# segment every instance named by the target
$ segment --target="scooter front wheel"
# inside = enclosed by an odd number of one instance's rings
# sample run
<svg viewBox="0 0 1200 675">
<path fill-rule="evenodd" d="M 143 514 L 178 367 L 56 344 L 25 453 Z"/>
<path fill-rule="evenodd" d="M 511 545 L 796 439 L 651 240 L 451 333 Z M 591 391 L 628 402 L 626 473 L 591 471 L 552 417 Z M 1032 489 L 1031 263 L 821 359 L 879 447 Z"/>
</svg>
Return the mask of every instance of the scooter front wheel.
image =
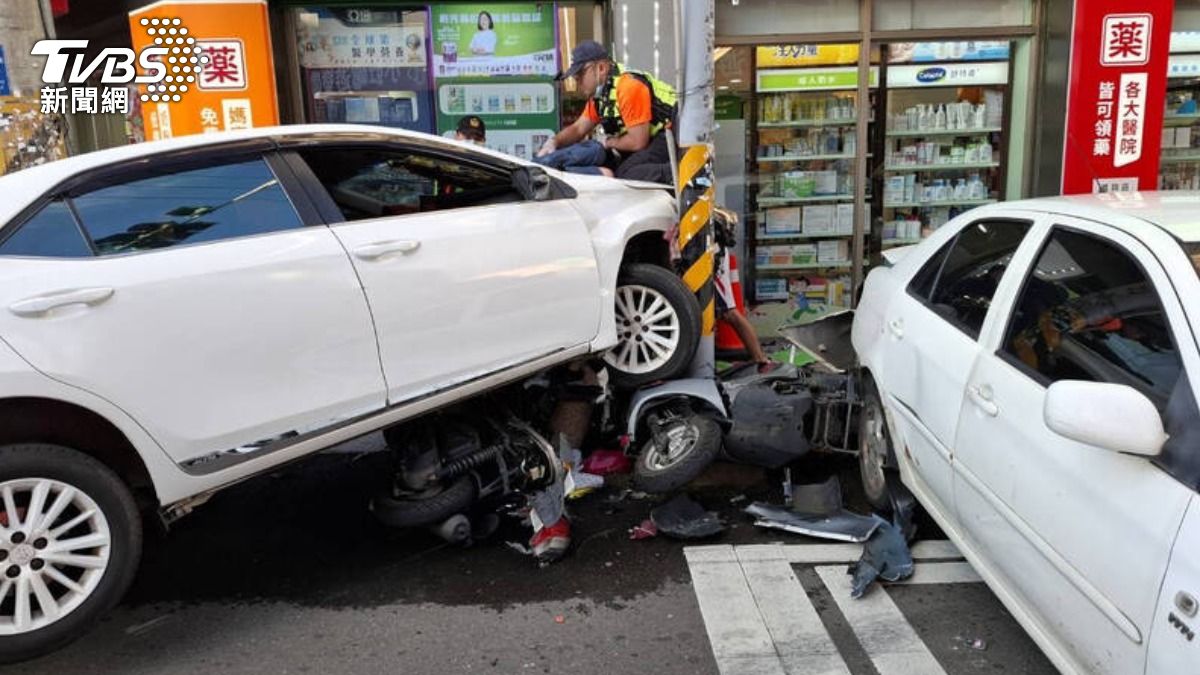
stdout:
<svg viewBox="0 0 1200 675">
<path fill-rule="evenodd" d="M 634 483 L 637 488 L 650 493 L 666 493 L 680 488 L 700 475 L 718 456 L 722 443 L 722 431 L 720 425 L 709 417 L 694 412 L 663 422 L 658 434 L 643 445 L 634 469 Z"/>
</svg>

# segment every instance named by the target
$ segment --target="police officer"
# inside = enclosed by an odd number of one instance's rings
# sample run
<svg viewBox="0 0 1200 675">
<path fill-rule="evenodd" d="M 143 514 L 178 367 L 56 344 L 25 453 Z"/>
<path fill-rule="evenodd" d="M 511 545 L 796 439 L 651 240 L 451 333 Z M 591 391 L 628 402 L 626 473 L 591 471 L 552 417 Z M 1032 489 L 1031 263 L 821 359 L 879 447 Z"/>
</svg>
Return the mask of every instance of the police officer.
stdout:
<svg viewBox="0 0 1200 675">
<path fill-rule="evenodd" d="M 673 88 L 649 74 L 629 69 L 611 60 L 605 48 L 595 41 L 583 41 L 572 52 L 571 67 L 558 78 L 575 77 L 581 90 L 591 97 L 578 120 L 549 139 L 537 153 L 542 156 L 588 139 L 597 125 L 602 127 L 606 135 L 604 146 L 615 159 L 604 172 L 615 177 L 670 183 L 672 175 L 667 140 L 675 116 L 677 96 Z"/>
</svg>

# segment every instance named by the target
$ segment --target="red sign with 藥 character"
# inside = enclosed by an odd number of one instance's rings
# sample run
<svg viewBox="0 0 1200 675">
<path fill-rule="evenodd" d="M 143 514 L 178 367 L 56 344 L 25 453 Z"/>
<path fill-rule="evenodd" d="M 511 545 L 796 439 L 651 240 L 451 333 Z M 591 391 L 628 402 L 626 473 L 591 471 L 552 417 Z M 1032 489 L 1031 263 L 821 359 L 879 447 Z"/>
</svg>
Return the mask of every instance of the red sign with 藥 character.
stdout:
<svg viewBox="0 0 1200 675">
<path fill-rule="evenodd" d="M 1156 189 L 1159 166 L 1173 0 L 1109 0 L 1105 2 L 1075 1 L 1062 186 L 1063 194 Z"/>
</svg>

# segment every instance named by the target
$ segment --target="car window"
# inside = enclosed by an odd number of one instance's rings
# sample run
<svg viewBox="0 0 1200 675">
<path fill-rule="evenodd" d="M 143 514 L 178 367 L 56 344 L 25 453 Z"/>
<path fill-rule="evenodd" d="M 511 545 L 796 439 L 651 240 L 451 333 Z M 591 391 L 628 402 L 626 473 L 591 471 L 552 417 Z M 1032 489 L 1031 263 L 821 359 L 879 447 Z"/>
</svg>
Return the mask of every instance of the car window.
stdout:
<svg viewBox="0 0 1200 675">
<path fill-rule="evenodd" d="M 1013 256 L 1031 225 L 1025 221 L 996 220 L 972 223 L 961 231 L 918 271 L 909 286 L 909 293 L 921 300 L 937 314 L 973 338 L 977 339 L 999 283 Z"/>
<path fill-rule="evenodd" d="M 100 188 L 74 198 L 75 210 L 101 256 L 165 248 L 183 244 L 192 244 L 267 233 L 303 227 L 300 219 L 272 171 L 262 158 L 162 174 Z"/>
<path fill-rule="evenodd" d="M 298 152 L 325 188 L 345 219 L 349 221 L 499 203 L 521 201 L 509 173 L 451 159 L 399 150 L 362 148 L 314 148 Z"/>
<path fill-rule="evenodd" d="M 1116 383 L 1135 387 L 1163 410 L 1179 378 L 1183 366 L 1158 294 L 1136 259 L 1118 245 L 1091 235 L 1059 228 L 1053 231 L 1024 285 L 1009 322 L 1003 349 L 1045 384 L 1064 379 Z"/>
<path fill-rule="evenodd" d="M 48 204 L 26 221 L 10 236 L 0 244 L 0 255 L 9 256 L 27 256 L 61 258 L 92 257 L 92 251 L 68 206 L 62 201 L 55 201 Z"/>
</svg>

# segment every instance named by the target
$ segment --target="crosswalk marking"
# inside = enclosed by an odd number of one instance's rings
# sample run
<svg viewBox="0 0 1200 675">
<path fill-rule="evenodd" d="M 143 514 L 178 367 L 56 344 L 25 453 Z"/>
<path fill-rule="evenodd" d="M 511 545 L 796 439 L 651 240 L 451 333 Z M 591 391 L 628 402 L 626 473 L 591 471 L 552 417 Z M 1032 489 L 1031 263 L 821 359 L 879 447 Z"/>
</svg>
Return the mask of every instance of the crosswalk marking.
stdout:
<svg viewBox="0 0 1200 675">
<path fill-rule="evenodd" d="M 834 544 L 798 545 L 767 545 L 687 547 L 684 552 L 717 665 L 722 675 L 849 675 L 849 669 L 792 568 L 794 564 L 816 565 L 816 572 L 830 592 L 880 675 L 945 674 L 941 667 L 888 595 L 877 589 L 857 601 L 849 598 L 850 582 L 844 564 L 858 560 L 862 553 L 861 545 Z M 980 578 L 965 561 L 920 563 L 908 583 L 919 584 L 980 582 Z M 961 560 L 961 555 L 949 541 L 920 542 L 912 548 L 914 560 Z"/>
<path fill-rule="evenodd" d="M 857 599 L 850 598 L 851 580 L 844 567 L 822 566 L 815 569 L 826 586 L 861 645 L 881 675 L 944 675 L 945 672 L 887 593 L 877 589 Z"/>
</svg>

